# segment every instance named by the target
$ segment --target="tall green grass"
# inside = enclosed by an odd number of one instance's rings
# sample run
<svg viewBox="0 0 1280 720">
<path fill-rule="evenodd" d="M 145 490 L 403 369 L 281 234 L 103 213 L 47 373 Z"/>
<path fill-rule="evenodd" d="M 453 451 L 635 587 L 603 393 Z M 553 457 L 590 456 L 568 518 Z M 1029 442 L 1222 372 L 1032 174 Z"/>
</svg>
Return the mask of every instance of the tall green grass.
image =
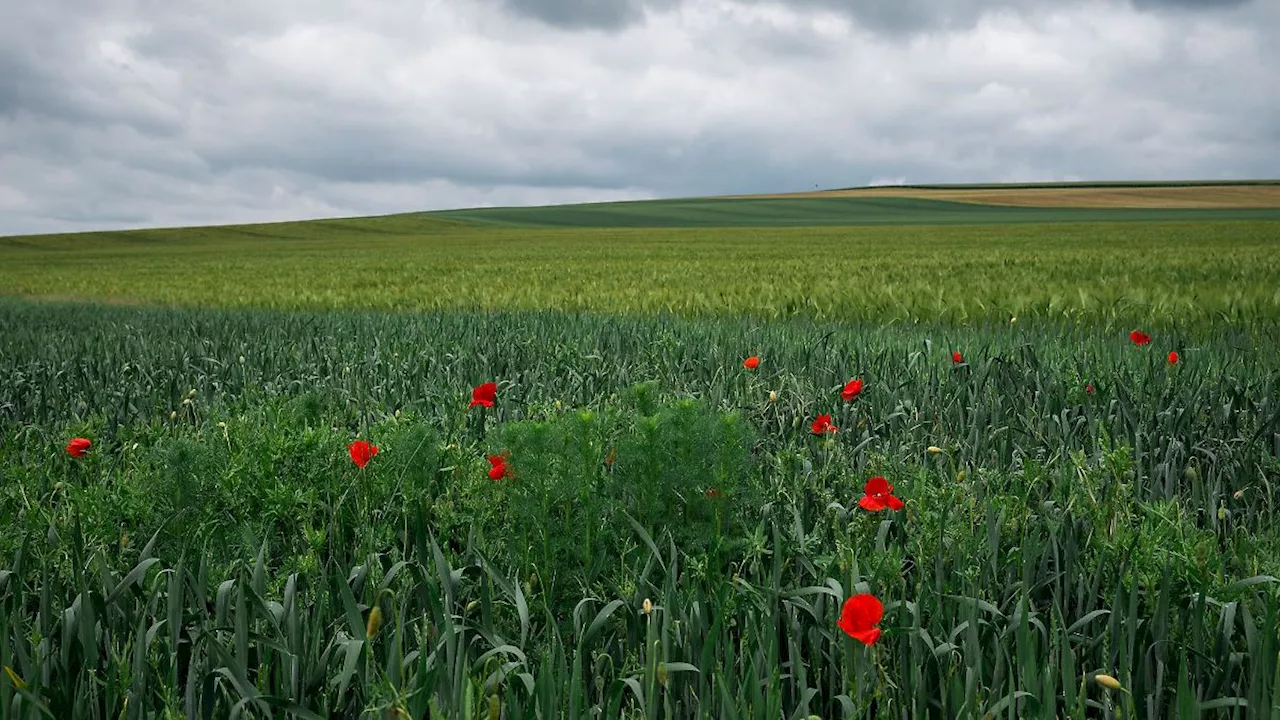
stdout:
<svg viewBox="0 0 1280 720">
<path fill-rule="evenodd" d="M 931 717 L 1264 717 L 1280 711 L 1280 541 L 1274 531 L 1280 458 L 1280 369 L 1273 323 L 1225 327 L 1163 323 L 1149 347 L 1132 346 L 1125 327 L 1020 318 L 1017 323 L 855 325 L 731 318 L 611 317 L 555 313 L 307 314 L 0 304 L 0 525 L 0 666 L 0 706 L 13 717 Z M 856 592 L 872 592 L 886 604 L 882 639 L 866 648 L 835 628 L 842 601 Z M 856 505 L 869 476 L 887 476 L 907 507 L 873 514 Z M 467 410 L 469 389 L 488 379 L 500 382 L 495 408 Z M 359 436 L 381 447 L 367 468 L 354 468 L 344 448 Z M 486 456 L 507 452 L 515 478 L 490 481 Z M 67 458 L 61 447 L 76 434 L 95 440 L 86 458 Z M 830 413 L 839 432 L 818 438 L 808 428 L 817 413 Z M 845 403 L 838 391 L 851 376 L 867 382 L 863 395 Z M 1124 689 L 1107 690 L 1094 677 L 1113 675 Z"/>
<path fill-rule="evenodd" d="M 750 315 L 765 320 L 805 317 L 845 322 L 947 322 L 958 325 L 1019 321 L 1181 325 L 1248 324 L 1280 317 L 1280 235 L 1275 222 L 1085 223 L 967 226 L 521 229 L 494 227 L 419 215 L 270 225 L 126 232 L 0 239 L 0 294 L 132 304 L 325 310 L 549 310 L 619 314 Z"/>
</svg>

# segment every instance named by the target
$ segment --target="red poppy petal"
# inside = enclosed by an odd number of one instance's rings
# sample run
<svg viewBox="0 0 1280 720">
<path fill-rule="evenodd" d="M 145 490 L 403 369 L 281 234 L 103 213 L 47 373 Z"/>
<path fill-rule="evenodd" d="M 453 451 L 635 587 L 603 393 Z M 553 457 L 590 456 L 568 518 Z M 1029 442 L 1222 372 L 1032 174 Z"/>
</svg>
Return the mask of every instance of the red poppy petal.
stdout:
<svg viewBox="0 0 1280 720">
<path fill-rule="evenodd" d="M 889 508 L 895 511 L 901 510 L 905 505 L 904 501 L 893 495 L 887 495 L 885 499 Z"/>
<path fill-rule="evenodd" d="M 882 511 L 886 508 L 886 504 L 884 500 L 877 496 L 869 495 L 864 495 L 859 501 L 859 506 L 869 511 L 876 512 Z"/>
<path fill-rule="evenodd" d="M 883 605 L 880 600 L 873 595 L 865 593 L 850 597 L 846 600 L 843 611 L 850 615 L 853 626 L 858 629 L 867 629 L 879 623 L 883 617 Z"/>
<path fill-rule="evenodd" d="M 864 487 L 864 492 L 870 495 L 877 495 L 891 492 L 892 487 L 883 476 L 875 476 L 868 480 Z"/>
<path fill-rule="evenodd" d="M 881 637 L 882 631 L 878 628 L 872 628 L 867 630 L 850 633 L 851 637 L 861 642 L 867 646 L 871 646 Z"/>
</svg>

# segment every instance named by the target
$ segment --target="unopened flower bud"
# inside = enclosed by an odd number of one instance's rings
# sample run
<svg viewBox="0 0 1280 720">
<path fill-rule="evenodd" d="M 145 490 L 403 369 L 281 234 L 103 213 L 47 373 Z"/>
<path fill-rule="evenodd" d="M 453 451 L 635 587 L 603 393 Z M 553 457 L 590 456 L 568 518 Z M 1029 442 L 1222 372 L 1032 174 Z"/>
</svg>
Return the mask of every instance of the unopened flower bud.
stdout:
<svg viewBox="0 0 1280 720">
<path fill-rule="evenodd" d="M 1114 677 L 1106 674 L 1097 674 L 1095 677 L 1095 681 L 1100 685 L 1110 690 L 1120 690 L 1122 686 L 1118 680 Z"/>
<path fill-rule="evenodd" d="M 642 611 L 645 615 L 649 615 L 652 611 L 653 605 L 649 598 L 645 598 L 642 604 Z"/>
<path fill-rule="evenodd" d="M 776 403 L 778 395 L 776 391 L 771 390 L 769 393 L 769 403 Z"/>
<path fill-rule="evenodd" d="M 931 445 L 926 450 L 931 454 L 940 454 L 944 451 L 940 447 Z"/>
<path fill-rule="evenodd" d="M 376 635 L 380 628 L 383 620 L 380 606 L 376 605 L 371 609 L 367 619 L 366 630 L 366 634 L 367 638 L 371 639 Z"/>
</svg>

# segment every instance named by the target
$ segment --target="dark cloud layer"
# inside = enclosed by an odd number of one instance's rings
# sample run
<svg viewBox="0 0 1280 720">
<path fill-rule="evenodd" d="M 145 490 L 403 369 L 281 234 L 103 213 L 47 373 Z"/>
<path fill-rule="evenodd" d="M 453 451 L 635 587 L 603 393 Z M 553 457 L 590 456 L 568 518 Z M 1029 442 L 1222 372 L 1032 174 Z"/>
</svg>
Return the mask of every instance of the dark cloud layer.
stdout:
<svg viewBox="0 0 1280 720">
<path fill-rule="evenodd" d="M 1280 47 L 1280 3 L 1176 0 L 991 0 L 874 0 L 853 4 L 831 0 L 623 0 L 396 0 L 372 5 L 354 0 L 198 1 L 176 5 L 130 0 L 48 0 L 14 6 L 0 27 L 0 234 L 133 226 L 240 222 L 443 208 L 773 191 L 891 182 L 1262 177 L 1280 176 Z"/>
</svg>

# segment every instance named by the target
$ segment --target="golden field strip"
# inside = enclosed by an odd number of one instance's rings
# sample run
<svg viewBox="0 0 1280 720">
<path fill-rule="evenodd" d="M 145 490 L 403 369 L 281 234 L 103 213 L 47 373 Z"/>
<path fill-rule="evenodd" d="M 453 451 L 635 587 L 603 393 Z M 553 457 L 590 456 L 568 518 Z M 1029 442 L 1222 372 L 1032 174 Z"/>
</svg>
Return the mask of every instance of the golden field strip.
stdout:
<svg viewBox="0 0 1280 720">
<path fill-rule="evenodd" d="M 1180 186 L 1063 187 L 957 188 L 892 187 L 888 186 L 751 196 L 759 198 L 911 198 L 1006 206 L 1057 208 L 1105 208 L 1184 209 L 1273 208 L 1280 207 L 1280 185 L 1187 185 Z"/>
</svg>

